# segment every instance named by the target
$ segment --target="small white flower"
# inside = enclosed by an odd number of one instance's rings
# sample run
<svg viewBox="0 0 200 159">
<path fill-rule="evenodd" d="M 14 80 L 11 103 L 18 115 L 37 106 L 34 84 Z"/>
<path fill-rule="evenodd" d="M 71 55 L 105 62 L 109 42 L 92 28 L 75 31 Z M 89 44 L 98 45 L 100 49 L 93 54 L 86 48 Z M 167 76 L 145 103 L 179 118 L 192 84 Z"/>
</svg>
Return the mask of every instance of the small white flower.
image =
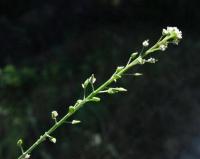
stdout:
<svg viewBox="0 0 200 159">
<path fill-rule="evenodd" d="M 149 40 L 144 40 L 146 41 L 143 41 L 142 45 L 145 47 L 148 47 L 149 45 Z"/>
<path fill-rule="evenodd" d="M 162 35 L 167 35 L 168 33 L 167 29 L 163 29 L 162 31 Z"/>
<path fill-rule="evenodd" d="M 169 32 L 173 32 L 176 27 L 167 27 L 167 29 Z"/>
<path fill-rule="evenodd" d="M 51 114 L 52 119 L 56 119 L 56 118 L 58 115 L 57 111 L 52 111 Z"/>
<path fill-rule="evenodd" d="M 50 137 L 50 141 L 53 143 L 56 143 L 56 138 L 52 137 L 51 139 Z"/>
<path fill-rule="evenodd" d="M 182 32 L 176 28 L 176 32 L 177 36 L 178 39 L 182 39 Z"/>
<path fill-rule="evenodd" d="M 29 159 L 30 157 L 29 153 L 28 155 L 27 153 L 24 157 L 24 159 Z"/>
<path fill-rule="evenodd" d="M 157 62 L 158 61 L 154 58 L 148 58 L 150 59 L 146 60 L 146 62 L 153 63 Z"/>
<path fill-rule="evenodd" d="M 160 45 L 159 47 L 161 51 L 165 51 L 167 49 L 167 45 L 162 45 L 164 44 Z"/>
<path fill-rule="evenodd" d="M 175 27 L 167 27 L 167 29 L 163 29 L 162 34 L 165 35 L 170 35 L 173 31 L 174 33 L 174 28 L 177 28 Z"/>
</svg>

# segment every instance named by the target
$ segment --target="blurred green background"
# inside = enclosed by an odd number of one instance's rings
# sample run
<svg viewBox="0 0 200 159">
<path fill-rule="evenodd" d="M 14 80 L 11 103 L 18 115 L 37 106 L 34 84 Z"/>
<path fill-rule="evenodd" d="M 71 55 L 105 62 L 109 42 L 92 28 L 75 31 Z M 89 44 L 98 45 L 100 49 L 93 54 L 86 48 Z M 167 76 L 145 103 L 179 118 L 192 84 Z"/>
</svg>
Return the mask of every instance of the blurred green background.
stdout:
<svg viewBox="0 0 200 159">
<path fill-rule="evenodd" d="M 19 1 L 9 0 L 0 0 L 0 159 L 6 159 L 17 158 L 20 152 L 15 143 L 21 137 L 25 140 L 24 149 L 29 146 L 48 128 L 53 124 L 50 116 L 51 110 L 57 110 L 60 116 L 65 114 L 68 106 L 83 95 L 81 83 L 94 72 L 97 79 L 97 86 L 106 80 L 113 72 L 116 66 L 125 64 L 131 52 L 140 50 L 142 41 L 149 38 L 152 45 L 160 36 L 162 28 L 169 26 L 176 26 L 183 31 L 183 39 L 178 47 L 173 45 L 165 52 L 155 55 L 160 61 L 154 65 L 149 64 L 133 69 L 132 72 L 142 72 L 144 76 L 136 78 L 128 76 L 118 84 L 128 89 L 127 93 L 110 96 L 104 96 L 102 102 L 96 105 L 89 104 L 78 112 L 72 119 L 78 119 L 83 122 L 78 126 L 65 125 L 54 133 L 58 143 L 54 144 L 47 141 L 34 151 L 30 158 L 51 159 L 55 158 L 62 159 L 185 159 L 196 159 L 200 157 L 200 86 L 199 79 L 200 65 L 199 61 L 200 53 L 199 23 L 200 17 L 199 8 L 195 0 L 157 0 L 153 1 L 143 0 L 44 0 L 23 0 Z"/>
</svg>

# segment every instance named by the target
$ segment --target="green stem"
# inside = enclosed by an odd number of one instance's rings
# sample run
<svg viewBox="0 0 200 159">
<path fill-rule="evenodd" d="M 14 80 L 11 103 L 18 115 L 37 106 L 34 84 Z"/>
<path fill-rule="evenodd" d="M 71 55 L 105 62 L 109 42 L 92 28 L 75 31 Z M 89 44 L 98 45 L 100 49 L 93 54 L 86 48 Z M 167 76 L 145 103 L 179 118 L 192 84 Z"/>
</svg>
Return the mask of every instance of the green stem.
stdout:
<svg viewBox="0 0 200 159">
<path fill-rule="evenodd" d="M 165 38 L 161 40 L 159 38 L 159 41 L 149 49 L 145 52 L 143 57 L 144 57 L 153 52 L 157 51 L 157 48 L 159 48 L 159 46 L 165 43 L 167 43 L 165 42 L 173 38 L 175 36 L 171 35 L 170 36 L 166 36 Z"/>
<path fill-rule="evenodd" d="M 139 59 L 141 59 L 141 55 L 139 55 L 136 59 L 131 62 L 129 61 L 125 67 L 120 71 L 115 73 L 104 83 L 86 97 L 77 104 L 77 102 L 74 106 L 75 108 L 73 112 L 69 112 L 52 126 L 49 130 L 42 135 L 41 135 L 39 139 L 37 139 L 35 143 L 24 152 L 23 153 L 22 155 L 18 157 L 18 159 L 22 159 L 26 156 L 25 155 L 29 154 L 44 141 L 45 141 L 48 136 L 46 136 L 52 134 L 55 130 L 65 123 L 66 123 L 67 119 L 71 116 L 88 102 L 99 93 L 103 91 L 107 88 L 107 86 L 114 82 L 118 79 L 122 77 L 122 75 L 135 65 L 140 64 Z M 166 36 L 166 37 L 156 43 L 156 44 L 146 51 L 144 53 L 142 56 L 142 58 L 153 52 L 158 50 L 157 48 L 162 44 L 169 40 L 170 39 L 174 37 L 172 36 Z"/>
</svg>

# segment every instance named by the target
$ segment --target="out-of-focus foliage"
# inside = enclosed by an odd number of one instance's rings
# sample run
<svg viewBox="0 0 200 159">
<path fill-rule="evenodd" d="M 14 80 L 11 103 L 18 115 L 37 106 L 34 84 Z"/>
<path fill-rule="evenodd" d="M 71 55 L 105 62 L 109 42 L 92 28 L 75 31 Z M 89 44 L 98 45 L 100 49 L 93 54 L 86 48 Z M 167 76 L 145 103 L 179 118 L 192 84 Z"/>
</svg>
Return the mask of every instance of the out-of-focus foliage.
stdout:
<svg viewBox="0 0 200 159">
<path fill-rule="evenodd" d="M 27 84 L 34 83 L 37 76 L 34 70 L 35 69 L 25 67 L 19 70 L 16 69 L 14 65 L 11 65 L 9 64 L 0 70 L 0 79 L 1 79 L 0 83 L 0 87 L 4 88 L 8 87 L 12 87 L 15 88 L 20 87 Z"/>
<path fill-rule="evenodd" d="M 169 50 L 165 53 L 158 56 L 160 62 L 155 65 L 149 65 L 142 68 L 136 68 L 133 72 L 143 72 L 144 76 L 135 79 L 131 76 L 121 84 L 129 90 L 127 94 L 108 97 L 99 105 L 89 105 L 73 117 L 84 122 L 77 126 L 67 125 L 55 133 L 57 144 L 48 143 L 42 146 L 32 154 L 33 158 L 51 159 L 56 158 L 62 159 L 67 158 L 80 159 L 101 158 L 110 159 L 117 158 L 122 159 L 137 158 L 147 159 L 164 158 L 168 159 L 177 158 L 181 159 L 190 155 L 198 156 L 198 152 L 193 147 L 199 147 L 199 114 L 200 110 L 199 65 L 200 48 L 198 22 L 199 16 L 196 1 L 181 0 L 177 1 L 168 0 L 164 1 L 126 0 L 128 1 L 116 0 L 52 1 L 48 0 L 20 1 L 5 0 L 0 2 L 0 115 L 0 158 L 8 159 L 15 158 L 20 153 L 15 143 L 20 137 L 24 138 L 25 148 L 34 142 L 36 138 L 52 124 L 50 112 L 57 109 L 61 117 L 66 111 L 67 107 L 83 94 L 81 90 L 81 83 L 94 72 L 97 79 L 97 84 L 102 83 L 113 71 L 116 66 L 124 63 L 132 52 L 140 49 L 143 40 L 150 39 L 150 43 L 160 36 L 160 30 L 168 25 L 177 25 L 183 32 L 183 40 L 178 47 Z"/>
</svg>

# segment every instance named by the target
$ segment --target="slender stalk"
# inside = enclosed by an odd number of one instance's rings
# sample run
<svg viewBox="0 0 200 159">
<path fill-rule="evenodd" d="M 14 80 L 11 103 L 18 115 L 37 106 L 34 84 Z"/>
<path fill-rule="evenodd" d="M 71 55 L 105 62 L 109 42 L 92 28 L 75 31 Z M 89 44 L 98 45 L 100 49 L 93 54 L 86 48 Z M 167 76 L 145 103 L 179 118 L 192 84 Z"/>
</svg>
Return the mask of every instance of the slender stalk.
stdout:
<svg viewBox="0 0 200 159">
<path fill-rule="evenodd" d="M 100 91 L 102 91 L 109 85 L 113 82 L 114 82 L 114 76 L 113 76 L 109 79 L 103 84 L 95 90 L 84 99 L 78 104 L 76 105 L 75 110 L 73 113 L 68 113 L 62 118 L 58 121 L 46 132 L 41 136 L 40 137 L 35 143 L 20 156 L 19 155 L 18 159 L 23 159 L 26 154 L 30 154 L 36 147 L 44 141 L 45 141 L 47 137 L 47 133 L 49 135 L 51 134 L 59 127 L 64 123 L 65 123 L 67 119 L 71 116 L 82 107 L 86 103 L 91 99 L 97 95 Z M 121 71 L 117 74 L 115 75 L 121 76 L 129 69 L 135 65 L 138 64 L 138 59 L 136 59 L 128 65 Z"/>
<path fill-rule="evenodd" d="M 62 125 L 67 122 L 67 119 L 71 116 L 88 102 L 92 101 L 93 97 L 95 97 L 99 94 L 103 92 L 105 92 L 105 90 L 111 83 L 115 82 L 119 79 L 129 70 L 133 67 L 138 64 L 141 64 L 141 59 L 153 52 L 160 50 L 159 46 L 163 44 L 168 44 L 168 41 L 173 39 L 175 35 L 174 34 L 170 34 L 170 35 L 164 37 L 163 39 L 161 38 L 157 43 L 147 50 L 142 54 L 138 55 L 134 60 L 133 58 L 131 63 L 130 57 L 128 63 L 118 71 L 117 71 L 105 82 L 101 85 L 95 90 L 93 90 L 86 98 L 84 92 L 84 98 L 78 102 L 77 102 L 73 105 L 74 109 L 73 111 L 69 111 L 66 115 L 56 122 L 55 123 L 51 128 L 42 135 L 41 135 L 39 139 L 38 139 L 25 151 L 17 158 L 20 159 L 25 159 L 25 156 L 28 155 L 37 147 L 44 141 L 48 138 L 50 134 L 51 134 L 58 128 Z M 84 91 L 85 93 L 85 89 L 84 87 Z"/>
</svg>

